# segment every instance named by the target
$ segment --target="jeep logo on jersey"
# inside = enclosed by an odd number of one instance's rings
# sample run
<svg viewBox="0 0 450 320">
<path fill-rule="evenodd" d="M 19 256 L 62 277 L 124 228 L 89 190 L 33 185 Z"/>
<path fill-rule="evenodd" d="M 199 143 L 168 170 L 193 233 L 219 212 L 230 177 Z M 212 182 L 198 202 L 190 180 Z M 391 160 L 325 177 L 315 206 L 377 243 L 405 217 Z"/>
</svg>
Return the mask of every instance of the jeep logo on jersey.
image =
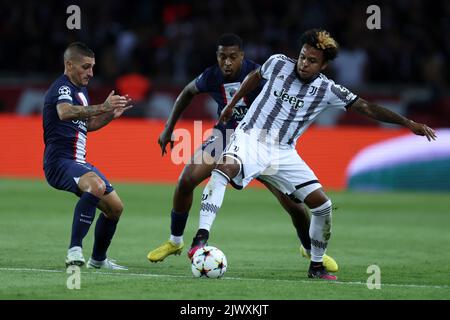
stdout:
<svg viewBox="0 0 450 320">
<path fill-rule="evenodd" d="M 282 89 L 281 93 L 275 90 L 274 89 L 273 95 L 279 99 L 284 102 L 289 102 L 294 109 L 297 110 L 302 107 L 303 107 L 304 101 L 295 96 L 291 96 L 286 93 L 285 89 Z"/>
</svg>

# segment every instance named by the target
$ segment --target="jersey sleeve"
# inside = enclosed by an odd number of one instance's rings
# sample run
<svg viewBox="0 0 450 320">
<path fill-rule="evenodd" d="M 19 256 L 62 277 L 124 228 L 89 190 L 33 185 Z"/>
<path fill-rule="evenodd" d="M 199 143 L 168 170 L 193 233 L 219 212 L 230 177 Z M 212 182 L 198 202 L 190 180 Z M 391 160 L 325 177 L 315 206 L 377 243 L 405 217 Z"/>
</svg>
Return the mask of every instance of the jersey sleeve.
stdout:
<svg viewBox="0 0 450 320">
<path fill-rule="evenodd" d="M 209 79 L 210 70 L 208 69 L 207 69 L 204 71 L 196 78 L 195 83 L 196 86 L 199 92 L 201 93 L 210 91 L 209 88 L 209 83 L 208 79 Z"/>
<path fill-rule="evenodd" d="M 56 104 L 63 103 L 68 103 L 73 104 L 72 93 L 71 89 L 69 86 L 65 85 L 60 85 L 62 86 L 57 87 L 56 96 Z"/>
<path fill-rule="evenodd" d="M 277 54 L 270 56 L 265 63 L 261 66 L 260 70 L 260 74 L 262 78 L 268 80 L 270 76 L 270 75 L 273 71 L 276 61 L 282 58 L 283 55 Z"/>
<path fill-rule="evenodd" d="M 328 97 L 327 101 L 330 106 L 345 110 L 353 104 L 359 97 L 353 93 L 349 90 L 343 86 L 333 83 L 335 82 L 330 82 L 328 93 Z"/>
</svg>

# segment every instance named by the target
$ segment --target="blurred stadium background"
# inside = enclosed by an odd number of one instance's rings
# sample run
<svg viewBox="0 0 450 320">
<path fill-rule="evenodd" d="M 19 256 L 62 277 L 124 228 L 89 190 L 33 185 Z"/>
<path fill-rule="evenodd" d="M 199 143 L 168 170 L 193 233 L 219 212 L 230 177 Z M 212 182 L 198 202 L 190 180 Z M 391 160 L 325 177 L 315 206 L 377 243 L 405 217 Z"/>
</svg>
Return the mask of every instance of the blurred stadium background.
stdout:
<svg viewBox="0 0 450 320">
<path fill-rule="evenodd" d="M 94 78 L 88 86 L 92 103 L 101 103 L 111 89 L 130 94 L 138 106 L 127 113 L 122 121 L 123 131 L 105 129 L 104 135 L 117 141 L 117 148 L 123 148 L 119 141 L 127 141 L 126 159 L 145 159 L 141 166 L 136 162 L 136 172 L 141 171 L 138 178 L 123 167 L 123 162 L 104 158 L 106 146 L 92 137 L 88 145 L 90 158 L 101 166 L 106 161 L 111 167 L 111 179 L 173 182 L 181 169 L 158 159 L 151 159 L 157 150 L 156 139 L 176 97 L 184 85 L 215 61 L 215 41 L 223 32 L 235 32 L 243 38 L 247 57 L 261 63 L 272 54 L 281 52 L 295 58 L 298 54 L 297 38 L 306 29 L 319 26 L 330 30 L 341 45 L 340 55 L 327 70 L 326 74 L 363 97 L 379 103 L 416 121 L 423 122 L 436 129 L 450 127 L 450 103 L 449 82 L 450 40 L 445 31 L 450 29 L 450 2 L 437 0 L 431 7 L 424 1 L 270 1 L 266 0 L 244 1 L 231 0 L 193 1 L 38 1 L 6 1 L 0 14 L 0 81 L 1 141 L 4 146 L 1 159 L 4 164 L 0 175 L 42 177 L 39 161 L 42 148 L 38 120 L 43 106 L 42 101 L 47 87 L 63 70 L 62 53 L 67 44 L 75 40 L 85 42 L 95 50 L 97 63 Z M 373 122 L 351 112 L 327 112 L 317 120 L 313 130 L 300 140 L 299 147 L 303 155 L 328 187 L 340 189 L 350 186 L 354 188 L 431 188 L 434 177 L 449 173 L 450 148 L 446 131 L 442 131 L 439 146 L 416 148 L 417 139 L 411 139 L 408 147 L 401 143 L 409 155 L 400 160 L 375 166 L 363 164 L 371 159 L 358 159 L 362 171 L 352 171 L 354 175 L 362 174 L 367 183 L 349 176 L 349 164 L 365 147 L 408 133 L 396 127 Z M 215 103 L 206 95 L 199 95 L 186 111 L 180 127 L 192 127 L 192 120 L 203 120 L 205 131 L 217 117 Z M 370 30 L 366 27 L 367 7 L 375 3 L 381 8 L 381 30 Z M 66 9 L 72 3 L 81 7 L 81 30 L 68 30 Z M 440 167 L 413 182 L 410 172 L 418 173 L 435 160 L 436 154 Z M 324 147 L 335 132 L 343 137 L 333 139 L 333 151 L 329 152 Z M 434 189 L 450 189 L 450 178 L 441 183 Z M 162 169 L 146 172 L 150 161 L 154 161 L 153 166 Z M 397 170 L 403 183 L 394 184 Z M 390 158 L 389 154 L 381 152 L 375 156 Z M 13 161 L 9 156 L 11 152 L 18 153 Z M 17 128 L 20 120 L 20 132 L 6 128 Z M 128 127 L 126 117 L 133 120 Z M 349 133 L 342 128 L 352 128 Z"/>
<path fill-rule="evenodd" d="M 4 0 L 0 12 L 0 216 L 0 284 L 0 298 L 87 299 L 206 299 L 450 299 L 447 247 L 450 243 L 448 231 L 450 178 L 450 36 L 450 2 L 410 0 L 375 1 L 249 0 L 174 1 L 112 0 L 95 1 Z M 148 250 L 167 238 L 173 185 L 184 166 L 161 156 L 157 140 L 174 101 L 183 86 L 215 61 L 216 40 L 223 32 L 234 32 L 242 37 L 247 57 L 261 64 L 272 54 L 281 52 L 296 59 L 299 49 L 296 41 L 302 32 L 314 26 L 329 29 L 341 45 L 340 57 L 331 64 L 326 74 L 361 96 L 438 130 L 438 140 L 430 143 L 400 127 L 369 121 L 353 113 L 324 113 L 300 140 L 297 147 L 301 155 L 314 170 L 338 207 L 330 250 L 342 266 L 337 287 L 305 281 L 307 262 L 299 258 L 297 241 L 278 205 L 265 191 L 256 189 L 240 192 L 232 190 L 215 230 L 213 241 L 227 254 L 230 264 L 229 279 L 211 284 L 191 279 L 186 258 L 168 259 L 163 264 L 149 265 L 145 257 Z M 101 103 L 112 89 L 132 95 L 137 107 L 98 132 L 90 133 L 86 158 L 100 168 L 116 186 L 126 205 L 126 213 L 110 253 L 130 267 L 131 274 L 105 281 L 100 274 L 83 273 L 83 288 L 92 288 L 74 294 L 65 288 L 66 275 L 62 265 L 74 202 L 73 196 L 50 188 L 43 180 L 42 161 L 43 147 L 41 114 L 45 91 L 53 80 L 63 72 L 62 50 L 72 41 L 84 41 L 96 52 L 96 68 L 88 89 L 92 103 Z M 205 94 L 194 99 L 177 126 L 195 132 L 193 120 L 202 120 L 202 132 L 212 126 L 217 115 L 215 103 Z M 367 266 L 375 263 L 383 269 L 383 290 L 366 290 Z M 74 3 L 81 7 L 81 30 L 68 30 L 66 8 Z M 381 30 L 368 30 L 366 8 L 374 3 L 381 8 Z M 186 231 L 186 239 L 190 238 L 196 228 L 199 201 L 195 201 Z M 385 191 L 374 196 L 360 190 Z M 201 189 L 197 188 L 195 198 L 199 200 Z M 86 244 L 92 243 L 92 230 Z M 195 140 L 192 150 L 202 141 Z"/>
</svg>

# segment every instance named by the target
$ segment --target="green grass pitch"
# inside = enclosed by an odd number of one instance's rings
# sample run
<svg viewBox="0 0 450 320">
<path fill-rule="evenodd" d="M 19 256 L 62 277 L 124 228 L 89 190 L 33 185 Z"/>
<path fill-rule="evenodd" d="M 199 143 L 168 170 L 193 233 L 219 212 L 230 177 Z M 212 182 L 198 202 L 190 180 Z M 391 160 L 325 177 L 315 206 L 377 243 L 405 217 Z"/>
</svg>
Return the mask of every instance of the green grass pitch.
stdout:
<svg viewBox="0 0 450 320">
<path fill-rule="evenodd" d="M 170 231 L 170 212 L 174 187 L 165 185 L 119 184 L 114 185 L 125 204 L 125 210 L 109 252 L 110 257 L 129 267 L 129 271 L 114 272 L 81 268 L 81 290 L 68 290 L 66 283 L 69 275 L 65 272 L 64 263 L 76 197 L 68 193 L 55 190 L 42 181 L 0 180 L 0 299 L 148 299 L 177 300 L 227 299 L 248 300 L 360 299 L 450 299 L 450 194 L 414 193 L 329 193 L 337 210 L 333 214 L 333 231 L 327 252 L 339 262 L 338 282 L 333 283 L 308 279 L 306 275 L 308 261 L 300 256 L 298 240 L 288 214 L 284 212 L 270 193 L 263 189 L 249 189 L 242 191 L 228 189 L 224 203 L 213 227 L 209 243 L 222 249 L 228 258 L 228 271 L 222 279 L 200 279 L 192 277 L 185 249 L 181 256 L 169 256 L 163 263 L 151 264 L 146 259 L 147 252 L 167 239 Z M 185 234 L 185 242 L 188 247 L 198 224 L 199 201 L 202 187 L 196 190 L 194 204 Z M 368 278 L 367 267 L 376 264 L 381 269 L 381 289 L 368 290 L 366 283 Z M 93 226 L 84 242 L 85 259 L 92 252 Z"/>
</svg>

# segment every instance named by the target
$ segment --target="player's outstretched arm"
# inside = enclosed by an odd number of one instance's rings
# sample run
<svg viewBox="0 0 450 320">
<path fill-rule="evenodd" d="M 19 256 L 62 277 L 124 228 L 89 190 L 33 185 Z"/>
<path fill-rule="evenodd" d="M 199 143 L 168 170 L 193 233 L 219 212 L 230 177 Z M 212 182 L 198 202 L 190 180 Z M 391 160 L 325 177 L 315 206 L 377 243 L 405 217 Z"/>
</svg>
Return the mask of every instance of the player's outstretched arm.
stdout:
<svg viewBox="0 0 450 320">
<path fill-rule="evenodd" d="M 103 104 L 83 106 L 79 105 L 73 105 L 69 103 L 60 103 L 56 106 L 59 118 L 64 121 L 71 120 L 85 120 L 98 115 L 115 110 L 117 108 L 125 108 L 129 102 L 126 96 L 114 95 L 114 89 L 109 95 Z"/>
<path fill-rule="evenodd" d="M 436 139 L 436 135 L 434 130 L 426 125 L 425 124 L 417 123 L 394 112 L 390 110 L 360 98 L 359 98 L 348 108 L 358 112 L 370 118 L 383 122 L 398 124 L 403 126 L 411 130 L 414 134 L 424 136 L 430 141 Z"/>
<path fill-rule="evenodd" d="M 200 92 L 195 85 L 195 79 L 186 85 L 182 91 L 178 96 L 173 106 L 172 110 L 166 123 L 164 129 L 161 133 L 158 139 L 158 143 L 161 147 L 162 155 L 163 155 L 167 152 L 166 149 L 167 144 L 170 142 L 170 147 L 173 147 L 172 133 L 177 122 L 184 111 L 191 102 L 194 96 Z"/>
<path fill-rule="evenodd" d="M 260 68 L 258 68 L 249 73 L 245 78 L 239 88 L 234 95 L 232 99 L 228 105 L 223 109 L 218 122 L 226 123 L 232 116 L 234 107 L 239 100 L 246 95 L 257 88 L 260 83 L 262 79 L 260 72 Z"/>
</svg>

